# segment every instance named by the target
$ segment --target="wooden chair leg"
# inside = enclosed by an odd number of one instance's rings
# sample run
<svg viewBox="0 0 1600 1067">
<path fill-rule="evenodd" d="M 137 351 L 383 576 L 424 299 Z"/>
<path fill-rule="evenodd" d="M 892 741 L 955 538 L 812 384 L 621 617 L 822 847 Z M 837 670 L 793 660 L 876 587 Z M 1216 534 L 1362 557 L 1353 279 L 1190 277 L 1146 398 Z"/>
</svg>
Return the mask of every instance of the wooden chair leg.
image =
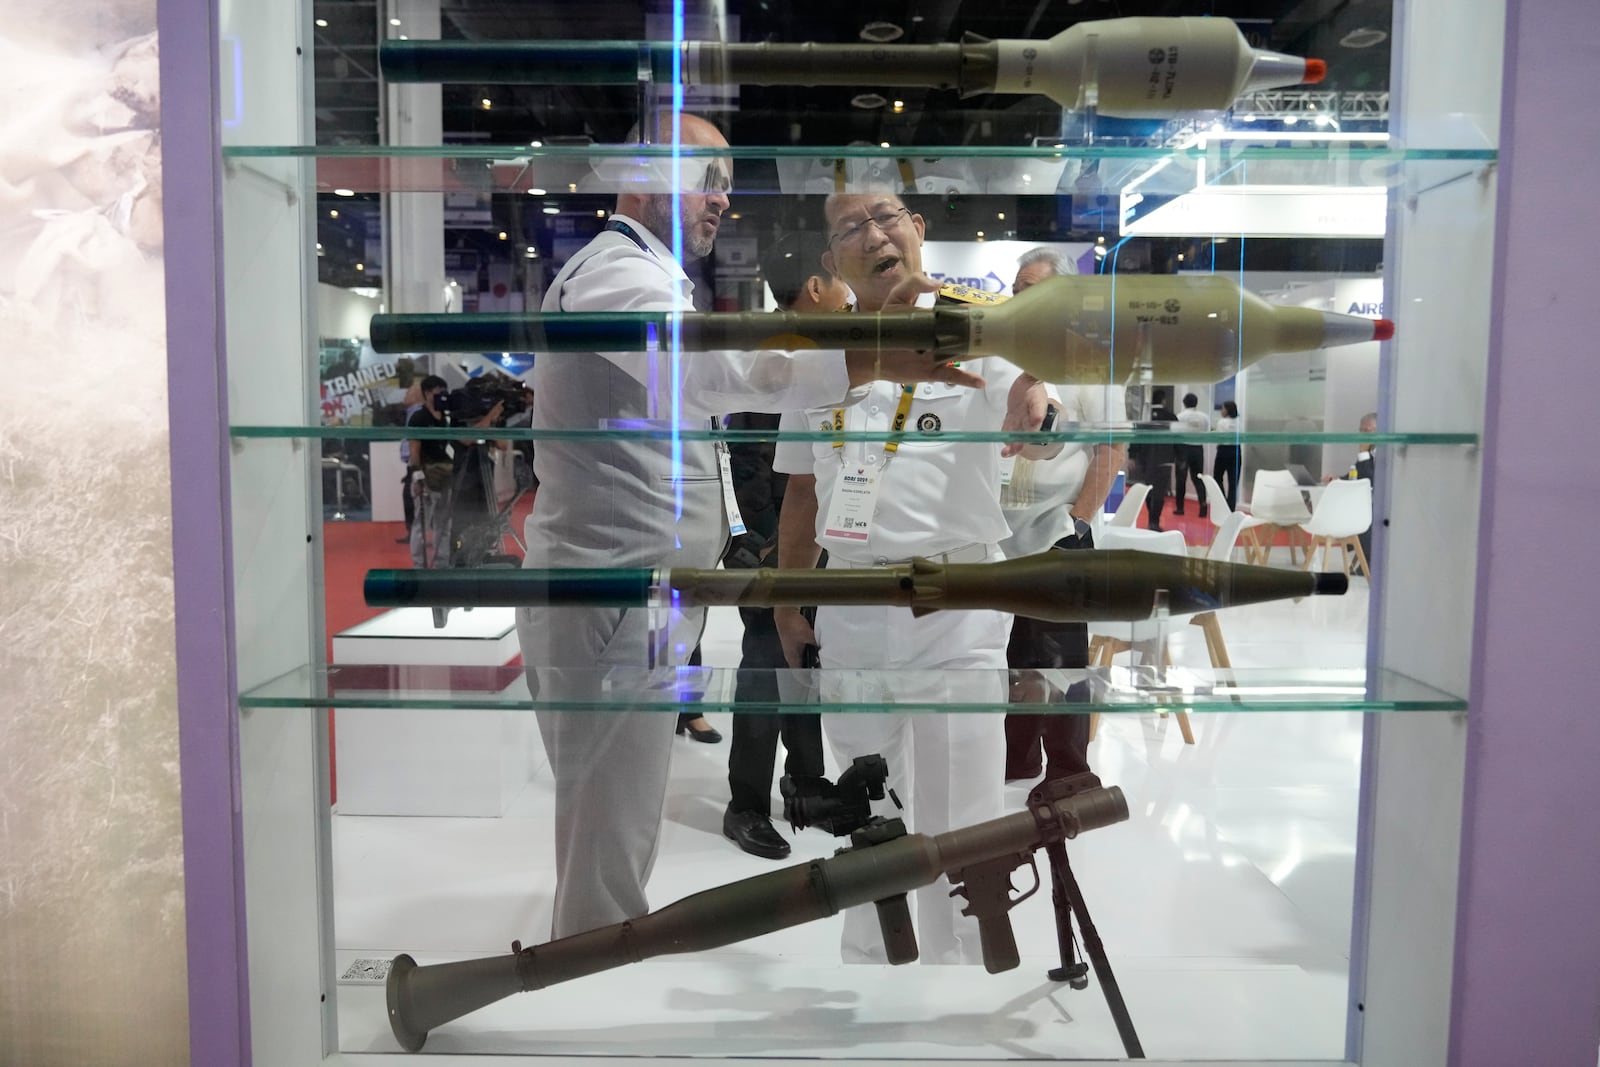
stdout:
<svg viewBox="0 0 1600 1067">
<path fill-rule="evenodd" d="M 1352 538 L 1351 540 L 1355 547 L 1357 559 L 1361 572 L 1370 582 L 1371 578 L 1369 566 L 1362 547 L 1359 538 Z"/>
<path fill-rule="evenodd" d="M 1338 543 L 1344 576 L 1348 579 L 1350 576 L 1349 553 L 1346 549 L 1349 539 L 1347 539 Z"/>
<path fill-rule="evenodd" d="M 1302 570 L 1307 571 L 1311 570 L 1311 565 L 1317 543 L 1317 539 L 1313 538 L 1312 544 L 1311 548 L 1307 551 L 1305 560 L 1302 566 Z"/>
<path fill-rule="evenodd" d="M 1214 613 L 1209 612 L 1197 617 L 1205 638 L 1213 667 L 1219 669 L 1231 669 L 1231 662 L 1225 644 L 1219 622 Z"/>
<path fill-rule="evenodd" d="M 1195 739 L 1189 719 L 1188 714 L 1183 711 L 1177 711 L 1176 717 L 1180 731 L 1185 744 L 1190 745 L 1195 745 Z"/>
<path fill-rule="evenodd" d="M 1088 741 L 1092 743 L 1096 738 L 1098 731 L 1100 716 L 1099 712 L 1092 712 L 1090 716 Z"/>
</svg>

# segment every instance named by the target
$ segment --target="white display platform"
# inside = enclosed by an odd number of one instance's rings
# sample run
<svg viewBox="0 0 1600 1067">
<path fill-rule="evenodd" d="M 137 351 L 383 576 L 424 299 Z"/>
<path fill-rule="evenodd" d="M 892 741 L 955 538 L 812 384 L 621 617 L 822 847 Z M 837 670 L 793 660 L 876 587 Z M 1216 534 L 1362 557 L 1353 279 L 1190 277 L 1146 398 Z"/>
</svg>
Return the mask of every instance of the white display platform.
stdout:
<svg viewBox="0 0 1600 1067">
<path fill-rule="evenodd" d="M 406 710 L 338 707 L 334 730 L 337 783 L 337 813 L 348 814 L 410 816 L 501 816 L 545 759 L 532 712 L 525 714 L 489 714 L 467 710 Z M 443 629 L 435 629 L 430 609 L 395 609 L 334 636 L 331 661 L 336 666 L 397 664 L 462 668 L 501 668 L 513 662 L 519 653 L 512 608 L 452 610 Z M 526 687 L 520 671 L 498 693 Z M 439 698 L 446 701 L 450 689 L 442 682 Z M 487 672 L 492 685 L 504 681 Z"/>
</svg>

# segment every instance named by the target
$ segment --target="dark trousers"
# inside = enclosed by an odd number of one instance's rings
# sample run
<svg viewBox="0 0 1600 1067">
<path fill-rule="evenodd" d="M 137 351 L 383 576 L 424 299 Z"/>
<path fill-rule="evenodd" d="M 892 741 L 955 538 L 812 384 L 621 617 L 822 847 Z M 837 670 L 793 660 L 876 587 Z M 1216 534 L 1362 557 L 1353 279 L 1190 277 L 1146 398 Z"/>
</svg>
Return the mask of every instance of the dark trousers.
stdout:
<svg viewBox="0 0 1600 1067">
<path fill-rule="evenodd" d="M 404 517 L 406 529 L 409 536 L 414 521 L 415 513 L 415 503 L 410 487 L 410 479 L 411 471 L 407 468 L 401 480 Z"/>
<path fill-rule="evenodd" d="M 1146 499 L 1147 525 L 1152 530 L 1160 529 L 1162 512 L 1171 481 L 1173 464 L 1169 463 L 1148 464 L 1143 471 L 1143 476 L 1151 487 Z"/>
<path fill-rule="evenodd" d="M 1178 447 L 1176 457 L 1176 472 L 1175 479 L 1176 505 L 1174 510 L 1178 514 L 1183 514 L 1185 502 L 1187 483 L 1194 485 L 1200 509 L 1205 509 L 1207 505 L 1206 490 L 1199 477 L 1204 473 L 1204 451 L 1202 446 L 1185 445 Z"/>
<path fill-rule="evenodd" d="M 769 815 L 777 743 L 781 737 L 786 750 L 785 773 L 797 779 L 824 776 L 823 744 L 818 713 L 781 713 L 747 709 L 749 705 L 779 705 L 778 669 L 787 669 L 771 609 L 740 609 L 745 626 L 740 667 L 736 677 L 735 702 L 741 706 L 734 714 L 729 759 L 730 810 Z"/>
<path fill-rule="evenodd" d="M 1238 486 L 1241 458 L 1239 445 L 1222 445 L 1217 448 L 1213 465 L 1213 477 L 1223 491 L 1229 510 L 1237 510 Z"/>
<path fill-rule="evenodd" d="M 1089 771 L 1087 752 L 1090 718 L 1087 714 L 1042 714 L 1008 713 L 1005 719 L 1006 779 L 1030 779 L 1043 771 L 1052 779 Z M 1032 671 L 1047 668 L 1080 669 L 1088 665 L 1088 633 L 1084 623 L 1058 623 L 1017 616 L 1014 620 L 1007 651 L 1008 665 L 1011 669 L 1014 695 L 1036 683 Z M 1049 703 L 1081 703 L 1089 701 L 1089 686 L 1085 681 L 1070 686 L 1065 693 L 1050 692 Z M 1041 741 L 1045 763 L 1041 765 Z M 1092 548 L 1087 542 L 1079 547 Z"/>
</svg>

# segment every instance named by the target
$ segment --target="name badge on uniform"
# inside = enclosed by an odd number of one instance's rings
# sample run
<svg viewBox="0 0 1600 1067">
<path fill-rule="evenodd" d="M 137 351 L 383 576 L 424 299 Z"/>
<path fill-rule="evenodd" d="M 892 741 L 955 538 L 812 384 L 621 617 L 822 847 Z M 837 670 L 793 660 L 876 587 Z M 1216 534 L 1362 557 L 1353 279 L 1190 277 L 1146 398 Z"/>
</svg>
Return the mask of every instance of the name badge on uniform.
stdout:
<svg viewBox="0 0 1600 1067">
<path fill-rule="evenodd" d="M 823 535 L 825 541 L 858 546 L 866 543 L 869 537 L 881 480 L 882 468 L 871 465 L 859 466 L 847 463 L 842 465 L 827 509 Z"/>
<path fill-rule="evenodd" d="M 1017 455 L 1002 457 L 999 462 L 999 480 L 1002 487 L 1010 486 L 1015 471 Z"/>
<path fill-rule="evenodd" d="M 732 476 L 730 451 L 726 442 L 718 441 L 715 446 L 718 460 L 719 473 L 724 505 L 730 532 L 734 536 L 740 536 L 747 532 L 738 504 Z"/>
</svg>

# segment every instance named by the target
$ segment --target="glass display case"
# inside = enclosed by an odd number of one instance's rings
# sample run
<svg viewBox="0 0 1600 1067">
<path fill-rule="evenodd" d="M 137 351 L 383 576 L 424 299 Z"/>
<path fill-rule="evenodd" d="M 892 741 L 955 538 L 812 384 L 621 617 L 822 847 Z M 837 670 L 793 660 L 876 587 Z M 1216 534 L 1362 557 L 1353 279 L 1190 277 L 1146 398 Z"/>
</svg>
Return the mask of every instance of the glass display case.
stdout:
<svg viewBox="0 0 1600 1067">
<path fill-rule="evenodd" d="M 392 0 L 378 5 L 237 5 L 222 14 L 227 355 L 243 814 L 255 1063 L 375 1062 L 408 1046 L 430 1055 L 1013 1059 L 1437 1062 L 1446 1019 L 1468 650 L 1486 335 L 1499 84 L 1445 91 L 1451 67 L 1498 53 L 1497 33 L 1360 3 L 1308 24 L 1285 3 L 1240 6 L 1238 71 L 1272 71 L 1294 54 L 1327 60 L 1319 83 L 1238 78 L 1223 101 L 1138 102 L 1121 82 L 1180 77 L 1223 19 L 1172 45 L 1173 21 L 1111 25 L 1081 6 L 963 5 L 899 14 L 609 3 L 584 9 Z M 776 694 L 756 698 L 740 607 L 804 602 L 685 594 L 691 569 L 731 573 L 763 556 L 823 575 L 892 568 L 910 606 L 929 567 L 995 566 L 999 493 L 1076 454 L 1116 475 L 1086 523 L 1097 549 L 1052 554 L 1148 571 L 1161 552 L 1183 556 L 1211 603 L 1183 606 L 1176 585 L 1093 572 L 1083 660 L 1006 664 L 1007 615 L 965 632 L 956 613 L 822 601 L 820 666 L 763 663 Z M 774 768 L 768 800 L 788 857 L 742 852 L 725 831 L 730 751 L 742 716 L 820 716 L 830 783 L 870 737 L 901 756 L 870 814 L 906 820 L 910 838 L 844 839 L 866 823 L 790 829 Z M 976 390 L 928 361 L 918 387 L 882 370 L 912 368 L 868 310 L 919 264 L 958 295 L 1052 313 L 1072 342 L 1047 393 L 1066 418 L 1040 430 L 1008 421 L 1023 392 L 983 338 L 944 353 L 987 380 Z M 884 896 L 913 892 L 921 961 L 897 966 L 817 889 L 855 859 L 1048 806 L 1085 815 L 1069 842 L 1076 906 L 1045 824 L 967 865 L 966 898 L 952 901 L 948 863 Z M 814 273 L 854 280 L 857 335 L 826 344 L 796 319 L 766 330 L 768 357 L 704 354 L 688 325 L 774 310 L 780 242 L 800 234 L 827 251 Z M 415 568 L 480 572 L 579 568 L 588 603 L 384 601 L 367 575 Z M 1065 774 L 1047 765 L 1007 780 L 1007 716 L 1086 721 L 1088 767 L 1126 808 L 1094 817 L 1041 789 Z M 921 48 L 968 77 L 1071 31 L 1070 94 L 995 93 L 903 73 Z M 726 510 L 723 456 L 761 452 L 792 476 L 784 507 L 817 510 L 816 541 Z M 779 54 L 713 48 L 807 42 L 860 71 L 818 87 L 778 84 Z M 1258 343 L 1270 315 L 1395 323 L 1333 346 Z M 846 506 L 827 465 L 882 473 L 870 536 L 828 537 Z M 458 52 L 444 85 L 416 81 L 411 44 L 539 42 L 543 57 L 490 48 Z M 563 348 L 562 325 L 592 311 L 630 313 L 644 352 L 619 352 L 614 320 Z M 659 942 L 621 877 L 656 909 L 730 885 Z M 982 896 L 1015 930 L 1017 965 L 984 967 L 1004 939 L 955 912 Z M 1019 256 L 1041 247 L 1074 279 L 1013 296 Z M 637 919 L 605 945 L 542 944 L 596 925 L 561 913 Z M 1221 578 L 1234 565 L 1281 583 L 1257 602 L 1230 604 Z M 1339 518 L 1330 481 L 1365 485 L 1365 521 Z M 384 339 L 372 317 L 407 316 L 429 316 L 404 344 Z M 650 269 L 669 279 L 667 303 L 628 288 Z M 510 352 L 462 330 L 499 315 Z M 1058 342 L 1028 335 L 1007 352 L 1024 365 Z M 606 266 L 574 284 L 562 266 L 597 253 Z M 555 69 L 552 48 L 586 40 L 582 63 Z M 788 416 L 780 427 L 729 423 L 740 410 Z M 466 978 L 433 964 L 500 957 Z M 1161 422 L 1193 394 L 1200 424 Z M 916 480 L 915 501 L 891 503 L 896 477 Z M 1089 956 L 1087 986 L 1055 968 Z M 700 715 L 724 738 L 695 744 Z"/>
</svg>

